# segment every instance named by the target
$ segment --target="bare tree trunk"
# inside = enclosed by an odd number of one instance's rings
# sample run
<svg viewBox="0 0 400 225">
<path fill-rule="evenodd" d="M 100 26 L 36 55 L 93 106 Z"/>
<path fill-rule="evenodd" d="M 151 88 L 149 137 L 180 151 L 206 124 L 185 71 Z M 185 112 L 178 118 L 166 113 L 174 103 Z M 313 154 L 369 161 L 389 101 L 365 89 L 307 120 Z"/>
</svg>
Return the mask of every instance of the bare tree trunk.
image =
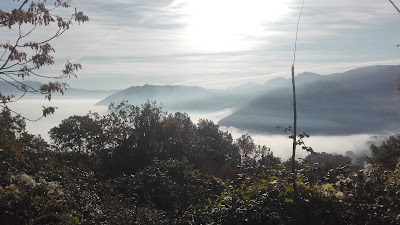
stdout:
<svg viewBox="0 0 400 225">
<path fill-rule="evenodd" d="M 303 0 L 301 10 L 298 19 L 296 31 L 296 36 L 294 46 L 293 61 L 291 70 L 292 74 L 292 79 L 293 99 L 293 143 L 292 162 L 292 167 L 291 165 L 293 180 L 293 187 L 296 194 L 296 189 L 295 162 L 295 157 L 297 142 L 297 114 L 296 97 L 295 82 L 294 71 L 294 67 L 296 60 L 297 44 L 298 36 L 300 21 L 301 19 L 304 6 L 305 0 Z"/>
<path fill-rule="evenodd" d="M 297 139 L 297 115 L 296 96 L 295 84 L 294 71 L 294 65 L 292 65 L 292 70 L 291 68 L 292 76 L 292 80 L 293 98 L 293 150 L 292 155 L 291 170 L 293 178 L 293 185 L 295 189 L 295 183 L 296 179 L 295 174 L 295 158 L 297 142 L 296 137 Z"/>
</svg>

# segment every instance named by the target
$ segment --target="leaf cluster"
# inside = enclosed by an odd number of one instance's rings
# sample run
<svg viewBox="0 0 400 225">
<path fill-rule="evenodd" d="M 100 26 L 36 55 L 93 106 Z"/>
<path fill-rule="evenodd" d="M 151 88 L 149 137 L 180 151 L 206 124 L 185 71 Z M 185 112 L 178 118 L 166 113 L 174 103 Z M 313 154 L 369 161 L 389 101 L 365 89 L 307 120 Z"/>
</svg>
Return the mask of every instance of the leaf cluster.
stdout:
<svg viewBox="0 0 400 225">
<path fill-rule="evenodd" d="M 14 2 L 15 8 L 6 12 L 0 9 L 0 29 L 9 28 L 8 34 L 16 33 L 15 40 L 10 40 L 0 44 L 0 80 L 15 88 L 16 93 L 20 93 L 17 99 L 14 93 L 4 93 L 0 92 L 0 106 L 3 107 L 8 103 L 17 101 L 22 98 L 28 93 L 38 95 L 43 95 L 46 99 L 50 101 L 53 93 L 57 92 L 63 94 L 68 85 L 64 83 L 56 81 L 51 81 L 42 85 L 38 89 L 23 82 L 27 77 L 34 77 L 44 79 L 53 79 L 57 80 L 66 78 L 75 77 L 77 72 L 83 68 L 79 63 L 66 62 L 59 75 L 54 75 L 50 76 L 42 74 L 43 68 L 55 64 L 53 54 L 55 50 L 49 42 L 54 39 L 59 37 L 75 23 L 84 23 L 90 19 L 83 12 L 75 10 L 69 17 L 64 17 L 61 9 L 67 9 L 71 7 L 69 0 L 37 0 L 29 2 L 28 0 L 19 0 Z M 55 33 L 51 33 L 48 37 L 38 41 L 29 41 L 28 39 L 36 32 L 39 27 L 48 27 L 49 31 L 53 25 L 58 28 Z M 56 109 L 53 107 L 43 111 L 43 116 L 49 115 L 48 111 Z"/>
<path fill-rule="evenodd" d="M 184 113 L 167 114 L 154 104 L 148 102 L 141 107 L 132 106 L 124 103 L 111 107 L 110 115 L 102 116 L 92 113 L 85 116 L 72 116 L 51 131 L 55 146 L 49 146 L 43 139 L 26 133 L 24 119 L 4 109 L 0 115 L 0 219 L 5 224 L 219 224 L 333 224 L 337 225 L 378 224 L 399 224 L 400 194 L 400 154 L 390 150 L 391 156 L 399 163 L 393 168 L 387 169 L 376 152 L 370 158 L 375 161 L 360 168 L 349 164 L 349 157 L 320 153 L 308 156 L 316 163 L 308 164 L 308 157 L 298 163 L 299 168 L 294 175 L 283 163 L 278 162 L 267 166 L 243 167 L 241 158 L 229 167 L 233 175 L 219 177 L 208 168 L 218 165 L 222 169 L 232 162 L 228 153 L 222 164 L 218 164 L 219 153 L 211 153 L 221 148 L 236 149 L 235 155 L 239 153 L 240 146 L 235 146 L 229 136 L 207 120 L 194 125 Z M 251 146 L 251 137 L 243 135 L 244 146 Z M 394 143 L 399 139 L 393 137 L 388 143 Z M 387 143 L 377 148 L 386 149 Z M 232 146 L 224 145 L 230 141 Z M 396 145 L 390 145 L 393 151 Z M 296 187 L 291 183 L 294 179 Z"/>
</svg>

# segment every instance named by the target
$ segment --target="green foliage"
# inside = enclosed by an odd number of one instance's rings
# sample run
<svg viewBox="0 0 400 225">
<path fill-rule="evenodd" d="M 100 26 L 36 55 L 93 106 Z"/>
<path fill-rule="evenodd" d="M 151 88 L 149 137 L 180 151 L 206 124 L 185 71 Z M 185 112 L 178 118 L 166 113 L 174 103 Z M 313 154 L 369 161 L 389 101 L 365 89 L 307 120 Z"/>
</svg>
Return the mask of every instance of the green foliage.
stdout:
<svg viewBox="0 0 400 225">
<path fill-rule="evenodd" d="M 320 224 L 318 221 L 322 219 L 328 224 L 342 224 L 338 215 L 340 211 L 340 207 L 335 207 L 335 202 L 326 197 L 318 196 L 310 186 L 304 183 L 298 183 L 298 188 L 296 193 L 286 174 L 282 174 L 279 176 L 271 176 L 272 173 L 279 171 L 264 171 L 263 175 L 247 177 L 237 182 L 233 182 L 221 195 L 219 199 L 205 206 L 201 209 L 193 212 L 196 223 L 201 224 L 268 224 Z"/>
<path fill-rule="evenodd" d="M 28 149 L 35 150 L 39 150 L 45 148 L 47 144 L 44 141 L 41 137 L 36 137 L 32 135 L 27 133 L 24 118 L 18 115 L 13 117 L 10 110 L 6 107 L 0 112 L 0 149 L 16 151 L 22 153 L 23 150 Z"/>
<path fill-rule="evenodd" d="M 208 120 L 200 120 L 198 124 L 193 124 L 187 115 L 182 113 L 167 114 L 154 104 L 149 102 L 140 107 L 132 106 L 124 103 L 111 107 L 110 114 L 103 116 L 91 113 L 85 116 L 72 116 L 50 131 L 54 146 L 50 148 L 42 139 L 26 133 L 24 120 L 18 116 L 13 116 L 5 109 L 0 114 L 1 127 L 0 158 L 0 218 L 1 224 L 57 224 L 70 225 L 109 224 L 183 224 L 260 225 L 277 224 L 294 225 L 325 224 L 331 225 L 400 224 L 400 203 L 400 164 L 398 160 L 393 169 L 384 170 L 375 152 L 372 157 L 377 163 L 367 165 L 361 170 L 349 164 L 349 157 L 324 153 L 314 154 L 300 162 L 297 173 L 293 175 L 268 148 L 257 148 L 249 135 L 242 136 L 240 143 L 234 144 L 230 134 L 219 130 L 218 126 Z M 241 154 L 249 158 L 254 166 L 240 167 Z M 245 150 L 249 145 L 251 150 L 245 154 Z M 394 140 L 389 139 L 384 148 Z M 291 183 L 295 179 L 296 187 Z"/>
<path fill-rule="evenodd" d="M 255 143 L 254 144 L 254 140 L 249 134 L 245 134 L 236 140 L 237 146 L 238 144 L 239 149 L 242 159 L 241 161 L 242 165 L 247 166 L 254 166 L 255 164 L 256 159 L 258 155 L 256 153 L 257 147 Z"/>
<path fill-rule="evenodd" d="M 310 171 L 311 171 L 310 175 L 310 179 L 314 181 L 323 179 L 328 180 L 332 177 L 330 176 L 333 172 L 337 172 L 341 173 L 345 170 L 346 166 L 350 166 L 352 162 L 350 157 L 337 154 L 333 154 L 322 152 L 321 153 L 313 152 L 313 153 L 304 158 L 301 163 L 302 163 L 301 167 L 305 168 Z"/>
<path fill-rule="evenodd" d="M 222 166 L 226 164 L 235 166 L 240 163 L 240 157 L 239 150 L 237 146 L 233 145 L 233 139 L 230 133 L 226 131 L 220 131 L 219 126 L 208 120 L 204 120 L 200 119 L 197 125 L 196 138 L 196 147 L 192 150 L 195 150 L 194 156 L 195 154 L 196 161 L 200 161 L 202 168 L 207 170 L 212 173 L 214 173 L 219 170 Z M 206 168 L 208 163 L 209 168 Z"/>
<path fill-rule="evenodd" d="M 241 166 L 247 169 L 253 169 L 258 166 L 265 167 L 275 167 L 282 162 L 281 161 L 280 158 L 274 157 L 271 149 L 264 146 L 256 145 L 253 138 L 249 134 L 245 134 L 238 138 L 235 142 L 239 149 L 241 156 Z"/>
<path fill-rule="evenodd" d="M 120 191 L 124 195 L 126 199 L 133 199 L 133 203 L 138 207 L 149 207 L 154 208 L 162 212 L 169 224 L 181 224 L 184 220 L 185 211 L 193 205 L 198 205 L 205 204 L 208 200 L 216 198 L 223 189 L 219 181 L 214 178 L 204 175 L 193 169 L 187 161 L 170 160 L 160 161 L 156 158 L 152 164 L 144 168 L 132 176 L 122 176 L 116 179 L 117 186 Z"/>
<path fill-rule="evenodd" d="M 120 105 L 110 105 L 110 114 L 103 116 L 91 113 L 85 116 L 74 116 L 62 121 L 60 125 L 50 130 L 50 135 L 57 150 L 69 155 L 79 156 L 72 161 L 83 163 L 95 171 L 102 171 L 105 175 L 116 176 L 123 174 L 131 174 L 152 163 L 154 158 L 165 160 L 170 158 L 177 159 L 184 157 L 199 167 L 211 173 L 216 173 L 226 164 L 236 166 L 240 161 L 238 149 L 233 143 L 232 136 L 227 132 L 220 131 L 218 126 L 209 120 L 200 120 L 197 125 L 192 123 L 189 116 L 183 113 L 167 114 L 155 103 L 147 102 L 140 107 L 132 106 L 123 101 Z M 212 169 L 208 168 L 211 162 Z"/>
<path fill-rule="evenodd" d="M 372 154 L 370 158 L 368 158 L 370 162 L 380 166 L 383 170 L 393 170 L 395 169 L 400 158 L 400 136 L 396 137 L 392 136 L 380 146 L 372 145 L 370 149 Z"/>
</svg>

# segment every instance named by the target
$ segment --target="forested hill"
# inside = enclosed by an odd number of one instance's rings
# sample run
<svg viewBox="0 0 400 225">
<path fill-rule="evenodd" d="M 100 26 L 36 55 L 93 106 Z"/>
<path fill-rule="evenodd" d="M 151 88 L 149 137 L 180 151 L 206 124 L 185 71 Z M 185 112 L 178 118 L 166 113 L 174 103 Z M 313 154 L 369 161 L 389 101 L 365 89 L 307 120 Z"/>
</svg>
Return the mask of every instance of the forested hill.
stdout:
<svg viewBox="0 0 400 225">
<path fill-rule="evenodd" d="M 381 65 L 359 68 L 342 73 L 324 75 L 308 72 L 300 74 L 296 77 L 299 125 L 301 130 L 315 134 L 345 134 L 372 133 L 389 131 L 396 132 L 399 125 L 400 105 L 397 101 L 397 84 L 400 71 L 400 66 L 385 66 Z M 277 125 L 285 126 L 291 124 L 292 116 L 292 104 L 291 79 L 281 78 L 275 78 L 263 84 L 249 84 L 220 90 L 208 89 L 196 86 L 167 85 L 163 86 L 155 85 L 133 86 L 112 95 L 96 104 L 108 106 L 112 102 L 117 103 L 127 99 L 131 105 L 139 105 L 147 100 L 162 103 L 163 108 L 171 111 L 200 112 L 208 112 L 228 108 L 239 109 L 234 113 L 218 122 L 223 126 L 231 126 L 248 130 L 268 132 L 274 132 Z"/>
<path fill-rule="evenodd" d="M 127 99 L 130 104 L 139 105 L 148 100 L 162 103 L 164 109 L 179 111 L 195 111 L 208 112 L 225 108 L 235 108 L 240 107 L 257 97 L 262 95 L 263 91 L 262 85 L 252 84 L 247 84 L 222 90 L 208 89 L 196 86 L 168 85 L 155 85 L 133 86 L 112 95 L 95 104 L 108 106 L 112 102 L 117 103 Z"/>
<path fill-rule="evenodd" d="M 400 202 L 400 137 L 391 137 L 380 146 L 372 145 L 370 157 L 358 157 L 352 152 L 346 152 L 346 156 L 319 152 L 314 152 L 306 157 L 295 161 L 296 169 L 295 180 L 291 171 L 291 162 L 275 157 L 271 149 L 265 146 L 257 146 L 252 137 L 247 134 L 234 140 L 230 133 L 222 130 L 213 121 L 201 120 L 195 125 L 186 113 L 167 114 L 159 107 L 148 102 L 139 107 L 125 104 L 111 105 L 109 114 L 101 116 L 96 113 L 90 113 L 84 116 L 71 116 L 50 130 L 51 145 L 40 137 L 27 133 L 25 119 L 18 115 L 14 116 L 7 107 L 0 111 L 0 208 L 0 225 L 54 224 L 67 225 L 130 224 L 153 225 L 182 225 L 205 224 L 236 225 L 331 225 L 400 224 Z"/>
<path fill-rule="evenodd" d="M 308 72 L 299 74 L 296 78 L 298 117 L 299 130 L 316 134 L 345 134 L 368 133 L 391 131 L 397 131 L 400 124 L 400 105 L 397 88 L 400 71 L 400 66 L 372 66 L 352 70 L 342 73 L 337 73 L 324 76 Z M 219 121 L 219 125 L 236 127 L 243 129 L 268 132 L 276 132 L 275 127 L 279 125 L 290 125 L 292 120 L 292 102 L 291 79 L 278 78 L 270 81 L 265 84 L 266 93 L 252 101 L 229 116 Z"/>
</svg>

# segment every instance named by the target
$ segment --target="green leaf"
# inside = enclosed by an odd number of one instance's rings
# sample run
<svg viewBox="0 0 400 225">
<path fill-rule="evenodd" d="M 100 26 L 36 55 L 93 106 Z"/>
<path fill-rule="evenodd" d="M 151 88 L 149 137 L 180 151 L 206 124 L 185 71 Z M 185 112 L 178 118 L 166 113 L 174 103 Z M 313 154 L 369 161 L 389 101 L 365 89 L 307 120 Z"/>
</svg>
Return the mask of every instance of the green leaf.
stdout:
<svg viewBox="0 0 400 225">
<path fill-rule="evenodd" d="M 284 202 L 285 200 L 285 203 L 293 203 L 294 202 L 292 198 L 285 198 Z"/>
<path fill-rule="evenodd" d="M 287 185 L 285 188 L 285 192 L 288 193 L 292 193 L 294 190 L 293 185 L 291 184 Z"/>
</svg>

